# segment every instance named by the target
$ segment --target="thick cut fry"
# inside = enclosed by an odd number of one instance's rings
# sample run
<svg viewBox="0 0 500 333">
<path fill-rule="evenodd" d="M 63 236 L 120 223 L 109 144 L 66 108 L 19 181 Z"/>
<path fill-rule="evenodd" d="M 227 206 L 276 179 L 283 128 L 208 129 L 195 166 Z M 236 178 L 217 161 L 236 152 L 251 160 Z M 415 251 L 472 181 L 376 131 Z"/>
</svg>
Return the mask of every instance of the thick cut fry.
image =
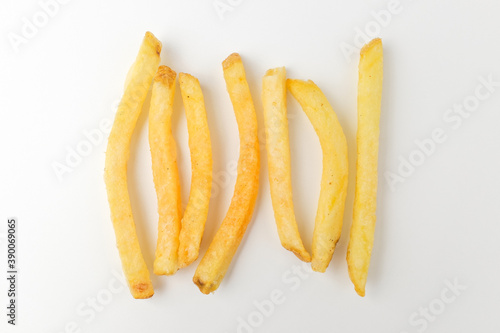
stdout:
<svg viewBox="0 0 500 333">
<path fill-rule="evenodd" d="M 179 269 L 190 264 L 198 258 L 200 246 L 208 214 L 209 204 L 211 194 L 212 176 L 212 153 L 210 136 L 202 91 L 198 79 L 188 74 L 180 73 L 179 78 L 180 87 L 186 114 L 189 137 L 189 145 L 191 156 L 192 179 L 190 193 L 188 203 L 181 222 L 181 229 L 179 237 Z"/>
<path fill-rule="evenodd" d="M 287 82 L 288 89 L 301 105 L 312 124 L 319 138 L 323 154 L 323 168 L 320 195 L 313 234 L 312 253 L 312 270 L 324 273 L 330 262 L 337 243 L 341 234 L 348 178 L 348 160 L 346 139 L 341 126 L 334 111 L 326 98 L 319 88 L 311 81 L 289 80 Z"/>
<path fill-rule="evenodd" d="M 284 67 L 268 70 L 263 79 L 262 98 L 264 113 L 267 152 L 269 171 L 269 178 L 272 202 L 279 236 L 283 247 L 288 250 L 293 252 L 298 258 L 306 262 L 311 262 L 311 256 L 304 247 L 299 233 L 295 216 L 292 195 L 290 151 L 288 128 L 286 100 L 286 71 Z"/>
<path fill-rule="evenodd" d="M 259 152 L 257 120 L 253 102 L 246 79 L 245 71 L 240 56 L 234 52 L 223 63 L 224 76 L 229 94 L 234 110 L 239 130 L 240 148 L 237 177 L 234 193 L 227 214 L 202 260 L 196 270 L 193 281 L 199 288 L 202 293 L 207 294 L 216 290 L 222 281 L 250 221 L 255 204 L 258 191 L 259 167 Z"/>
<path fill-rule="evenodd" d="M 154 293 L 149 273 L 141 252 L 133 218 L 127 183 L 127 163 L 129 158 L 130 140 L 152 80 L 160 61 L 161 44 L 151 33 L 147 32 L 142 43 L 140 50 L 129 76 L 123 97 L 117 111 L 112 129 L 109 136 L 105 162 L 105 180 L 110 210 L 115 232 L 117 244 L 124 272 L 131 292 L 134 298 L 150 298 Z"/>
<path fill-rule="evenodd" d="M 158 237 L 154 265 L 154 273 L 158 275 L 173 275 L 178 269 L 178 253 L 181 210 L 180 183 L 176 159 L 176 143 L 171 130 L 171 121 L 174 101 L 176 72 L 165 66 L 160 66 L 154 80 L 151 99 L 149 118 L 149 138 L 152 160 L 153 177 L 157 194 L 159 220 L 158 225 Z"/>
<path fill-rule="evenodd" d="M 379 121 L 380 117 L 383 75 L 383 49 L 381 40 L 376 38 L 362 48 L 360 57 L 359 70 L 358 93 L 357 167 L 353 219 L 347 253 L 348 271 L 357 293 L 361 296 L 365 296 L 365 288 L 370 261 L 373 244 L 376 219 L 376 203 L 378 172 Z"/>
</svg>

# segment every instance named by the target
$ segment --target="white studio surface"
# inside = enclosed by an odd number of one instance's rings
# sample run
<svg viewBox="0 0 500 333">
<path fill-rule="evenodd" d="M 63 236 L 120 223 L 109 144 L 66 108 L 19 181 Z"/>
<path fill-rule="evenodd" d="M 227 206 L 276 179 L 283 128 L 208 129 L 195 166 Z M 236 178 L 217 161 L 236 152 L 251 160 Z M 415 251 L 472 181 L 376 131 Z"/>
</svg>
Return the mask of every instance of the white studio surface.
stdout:
<svg viewBox="0 0 500 333">
<path fill-rule="evenodd" d="M 0 332 L 338 332 L 342 333 L 499 332 L 500 224 L 500 45 L 498 41 L 500 1 L 438 1 L 265 1 L 261 0 L 153 1 L 3 0 L 0 4 L 0 148 L 2 159 L 0 166 Z M 134 300 L 120 282 L 121 268 L 102 175 L 107 135 L 126 77 L 146 30 L 153 32 L 163 42 L 162 64 L 198 77 L 204 93 L 214 153 L 214 186 L 217 193 L 212 201 L 200 255 L 204 254 L 227 210 L 236 178 L 233 165 L 239 152 L 236 122 L 223 78 L 221 63 L 232 51 L 241 53 L 259 120 L 261 147 L 260 190 L 253 219 L 220 289 L 210 296 L 202 295 L 191 280 L 199 261 L 169 277 L 152 276 L 156 293 L 150 300 Z M 323 90 L 337 114 L 348 139 L 350 170 L 343 234 L 325 274 L 313 272 L 280 245 L 272 210 L 265 153 L 261 98 L 261 79 L 267 69 L 286 65 L 288 78 L 311 79 Z M 377 227 L 365 298 L 358 297 L 349 279 L 345 260 L 354 194 L 358 44 L 366 38 L 381 37 L 384 44 L 384 84 L 381 123 Z M 294 199 L 297 219 L 306 248 L 310 249 L 320 184 L 321 151 L 316 134 L 297 102 L 288 96 Z M 151 271 L 156 243 L 157 210 L 147 135 L 147 112 L 142 113 L 134 134 L 129 165 L 129 186 L 141 248 Z M 8 217 L 18 218 L 18 308 L 16 326 L 7 325 L 6 236 Z M 177 140 L 183 204 L 187 203 L 191 173 L 186 122 L 178 88 L 173 130 Z M 58 163 L 71 170 L 58 175 L 54 167 Z"/>
</svg>

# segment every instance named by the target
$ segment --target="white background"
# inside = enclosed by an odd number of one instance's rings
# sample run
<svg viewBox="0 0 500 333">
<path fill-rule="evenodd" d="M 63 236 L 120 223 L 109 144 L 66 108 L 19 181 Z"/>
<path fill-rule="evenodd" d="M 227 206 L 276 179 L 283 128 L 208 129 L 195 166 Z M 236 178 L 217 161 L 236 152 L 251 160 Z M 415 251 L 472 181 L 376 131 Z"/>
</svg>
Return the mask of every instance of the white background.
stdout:
<svg viewBox="0 0 500 333">
<path fill-rule="evenodd" d="M 499 312 L 500 196 L 500 88 L 498 84 L 467 118 L 447 122 L 444 117 L 453 105 L 473 101 L 481 77 L 500 82 L 499 1 L 459 1 L 401 0 L 395 12 L 378 23 L 373 14 L 387 9 L 389 1 L 228 1 L 70 1 L 52 9 L 53 15 L 44 23 L 42 5 L 36 1 L 1 0 L 0 9 L 0 151 L 2 157 L 0 167 L 0 268 L 6 272 L 6 219 L 14 215 L 19 220 L 18 326 L 6 325 L 6 278 L 0 278 L 0 332 L 238 332 L 272 332 L 500 332 Z M 205 252 L 228 207 L 236 177 L 227 166 L 238 157 L 238 137 L 235 119 L 223 80 L 221 62 L 230 52 L 242 54 L 262 133 L 261 78 L 267 69 L 286 65 L 289 77 L 314 80 L 330 100 L 344 129 L 349 146 L 350 178 L 343 233 L 329 268 L 324 274 L 300 269 L 301 261 L 280 246 L 271 206 L 265 149 L 261 149 L 261 185 L 254 216 L 221 287 L 211 296 L 201 294 L 191 280 L 198 261 L 170 277 L 153 277 L 156 295 L 148 300 L 134 300 L 115 278 L 122 273 L 103 182 L 104 155 L 107 134 L 91 146 L 91 152 L 59 180 L 53 168 L 54 163 L 66 164 L 68 151 L 86 143 L 85 131 L 100 130 L 100 121 L 112 120 L 126 75 L 146 30 L 152 31 L 163 43 L 162 64 L 198 77 L 204 90 L 214 154 L 214 187 L 221 189 L 212 201 L 201 251 Z M 355 169 L 356 96 L 358 51 L 347 57 L 340 46 L 353 45 L 356 35 L 367 28 L 369 37 L 381 36 L 384 44 L 384 85 L 381 124 L 377 229 L 365 299 L 358 296 L 349 281 L 345 256 L 351 220 Z M 315 132 L 297 103 L 289 97 L 290 128 L 295 210 L 306 247 L 310 249 L 321 174 L 321 152 Z M 151 270 L 156 242 L 156 202 L 147 137 L 147 112 L 142 113 L 134 135 L 129 170 L 129 182 L 135 219 L 144 256 Z M 189 195 L 190 165 L 185 115 L 177 92 L 174 132 L 177 137 L 184 206 Z M 391 188 L 384 176 L 388 171 L 397 174 L 402 159 L 422 157 L 414 140 L 428 140 L 437 127 L 444 131 L 447 141 L 437 144 L 412 172 Z M 40 28 L 15 49 L 10 39 L 35 18 Z M 262 314 L 254 303 L 267 303 L 273 290 L 283 294 L 281 303 Z M 231 9 L 219 14 L 213 4 L 232 4 Z M 446 285 L 456 283 L 465 288 L 453 293 Z"/>
</svg>

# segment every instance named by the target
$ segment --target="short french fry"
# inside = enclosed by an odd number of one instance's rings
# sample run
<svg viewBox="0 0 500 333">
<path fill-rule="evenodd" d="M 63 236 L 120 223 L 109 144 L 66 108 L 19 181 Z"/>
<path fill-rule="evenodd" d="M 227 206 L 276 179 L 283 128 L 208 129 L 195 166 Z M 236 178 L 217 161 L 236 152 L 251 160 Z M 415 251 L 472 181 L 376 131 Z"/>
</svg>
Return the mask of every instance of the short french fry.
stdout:
<svg viewBox="0 0 500 333">
<path fill-rule="evenodd" d="M 295 216 L 292 195 L 290 151 L 286 101 L 286 71 L 284 67 L 268 70 L 263 78 L 262 97 L 265 125 L 267 155 L 268 159 L 270 189 L 276 223 L 282 246 L 286 249 L 293 252 L 298 258 L 306 262 L 311 262 L 311 256 L 304 247 L 299 232 Z"/>
<path fill-rule="evenodd" d="M 176 143 L 171 130 L 171 122 L 175 89 L 176 73 L 167 66 L 160 66 L 154 80 L 151 98 L 149 117 L 149 142 L 151 151 L 153 175 L 157 196 L 159 220 L 158 225 L 158 237 L 154 265 L 154 273 L 158 275 L 173 275 L 178 269 L 178 255 L 181 209 L 180 183 L 176 158 Z"/>
<path fill-rule="evenodd" d="M 127 163 L 129 158 L 130 140 L 154 75 L 160 62 L 161 42 L 151 33 L 147 31 L 135 62 L 128 77 L 125 91 L 117 111 L 114 123 L 108 141 L 105 162 L 105 181 L 112 220 L 119 252 L 125 276 L 132 294 L 134 298 L 150 298 L 154 292 L 147 267 L 143 258 L 136 232 L 129 195 L 127 181 Z"/>
<path fill-rule="evenodd" d="M 234 110 L 239 130 L 240 148 L 237 177 L 235 188 L 228 212 L 214 238 L 196 270 L 193 281 L 199 288 L 202 293 L 207 294 L 216 290 L 221 283 L 251 219 L 258 192 L 259 168 L 259 158 L 258 125 L 254 105 L 246 79 L 245 71 L 240 57 L 237 53 L 233 53 L 222 64 L 227 88 Z"/>
<path fill-rule="evenodd" d="M 198 258 L 200 246 L 207 218 L 211 193 L 212 177 L 212 153 L 210 136 L 203 96 L 198 79 L 188 74 L 180 73 L 179 80 L 182 97 L 186 114 L 189 137 L 189 145 L 191 156 L 191 162 L 192 176 L 190 193 L 188 203 L 181 221 L 181 229 L 179 237 L 179 268 L 187 266 Z"/>
<path fill-rule="evenodd" d="M 376 203 L 378 175 L 379 123 L 381 108 L 383 73 L 383 48 L 381 40 L 377 38 L 365 45 L 361 50 L 359 68 L 358 93 L 357 167 L 353 219 L 347 253 L 348 271 L 357 293 L 361 296 L 365 296 L 365 288 L 373 245 L 376 220 Z"/>
<path fill-rule="evenodd" d="M 348 179 L 348 166 L 347 145 L 345 135 L 334 111 L 326 98 L 319 88 L 311 81 L 292 80 L 287 79 L 287 87 L 300 104 L 311 122 L 319 138 L 323 154 L 323 168 L 320 195 L 313 234 L 311 269 L 324 273 L 330 262 L 337 243 L 341 234 Z"/>
</svg>

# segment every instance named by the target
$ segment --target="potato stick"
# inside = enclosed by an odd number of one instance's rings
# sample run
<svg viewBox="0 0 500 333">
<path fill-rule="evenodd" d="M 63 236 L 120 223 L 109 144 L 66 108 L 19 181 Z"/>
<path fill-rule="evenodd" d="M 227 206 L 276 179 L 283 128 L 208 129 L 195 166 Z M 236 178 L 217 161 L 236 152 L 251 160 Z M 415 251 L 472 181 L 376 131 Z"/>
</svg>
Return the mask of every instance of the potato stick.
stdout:
<svg viewBox="0 0 500 333">
<path fill-rule="evenodd" d="M 209 204 L 211 194 L 212 176 L 212 153 L 210 136 L 203 96 L 198 79 L 188 74 L 180 73 L 179 80 L 183 102 L 186 114 L 189 138 L 189 145 L 191 156 L 191 162 L 192 176 L 190 193 L 188 203 L 181 221 L 181 229 L 179 237 L 179 268 L 187 266 L 198 258 L 200 246 L 208 214 Z"/>
<path fill-rule="evenodd" d="M 272 202 L 279 236 L 282 246 L 286 249 L 293 252 L 298 258 L 306 262 L 311 262 L 311 256 L 305 249 L 300 236 L 295 217 L 292 194 L 290 150 L 286 101 L 286 71 L 284 67 L 268 70 L 263 78 L 262 98 L 264 113 L 267 152 L 269 171 L 269 178 Z"/>
<path fill-rule="evenodd" d="M 292 80 L 288 79 L 287 84 L 288 89 L 301 105 L 318 135 L 323 153 L 323 167 L 320 194 L 313 234 L 312 253 L 312 270 L 324 273 L 330 262 L 337 243 L 341 234 L 348 178 L 348 160 L 346 139 L 341 126 L 334 111 L 326 98 L 319 88 L 311 81 Z"/>
<path fill-rule="evenodd" d="M 246 78 L 244 67 L 240 57 L 237 53 L 232 53 L 223 63 L 224 76 L 229 94 L 234 110 L 239 130 L 240 150 L 237 177 L 234 193 L 227 214 L 208 249 L 196 270 L 193 281 L 199 288 L 201 292 L 207 294 L 216 290 L 220 284 L 227 270 L 251 219 L 258 192 L 259 164 L 259 150 L 257 120 L 254 106 Z"/>
<path fill-rule="evenodd" d="M 357 163 L 357 168 L 355 192 L 353 219 L 351 228 L 347 254 L 348 271 L 357 293 L 361 296 L 365 296 L 365 288 L 370 261 L 373 244 L 376 219 L 376 202 L 378 175 L 377 171 L 379 138 L 379 123 L 381 108 L 381 104 L 383 73 L 383 49 L 381 40 L 377 38 L 365 45 L 361 50 L 359 68 L 358 95 Z"/>
<path fill-rule="evenodd" d="M 129 158 L 130 140 L 152 80 L 160 61 L 161 44 L 152 33 L 147 31 L 129 77 L 127 86 L 116 114 L 115 119 L 108 141 L 105 163 L 105 180 L 111 215 L 116 237 L 117 244 L 125 276 L 129 285 L 130 291 L 134 298 L 150 298 L 154 292 L 147 267 L 143 258 L 136 232 L 129 195 L 127 181 L 127 163 Z"/>
<path fill-rule="evenodd" d="M 154 273 L 158 275 L 173 275 L 178 269 L 178 252 L 181 211 L 180 183 L 176 159 L 176 143 L 171 130 L 171 122 L 175 89 L 176 73 L 166 66 L 160 66 L 154 79 L 149 116 L 149 142 L 151 151 L 153 175 L 157 196 L 159 218 L 158 223 L 158 237 L 154 265 Z"/>
</svg>

